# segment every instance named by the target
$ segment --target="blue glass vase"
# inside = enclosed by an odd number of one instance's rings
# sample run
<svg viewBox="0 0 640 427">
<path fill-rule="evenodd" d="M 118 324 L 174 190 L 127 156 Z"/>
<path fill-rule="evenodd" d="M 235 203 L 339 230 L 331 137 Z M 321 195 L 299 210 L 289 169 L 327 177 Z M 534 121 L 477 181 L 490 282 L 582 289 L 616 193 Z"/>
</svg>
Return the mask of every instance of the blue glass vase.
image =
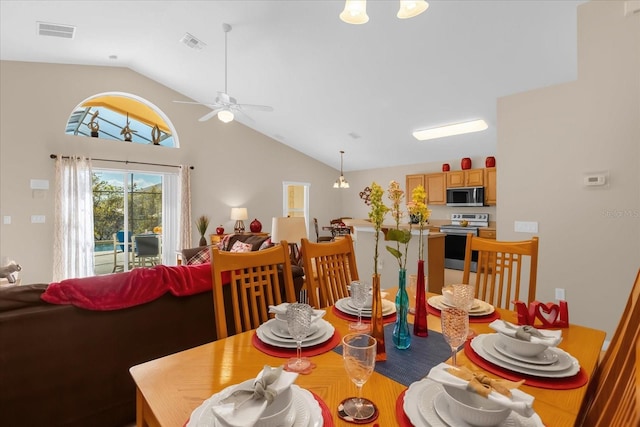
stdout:
<svg viewBox="0 0 640 427">
<path fill-rule="evenodd" d="M 411 336 L 407 319 L 409 308 L 409 298 L 406 289 L 406 269 L 402 268 L 399 271 L 398 289 L 395 300 L 396 308 L 396 319 L 393 331 L 393 342 L 396 348 L 401 349 L 406 349 L 410 347 L 411 341 Z"/>
</svg>

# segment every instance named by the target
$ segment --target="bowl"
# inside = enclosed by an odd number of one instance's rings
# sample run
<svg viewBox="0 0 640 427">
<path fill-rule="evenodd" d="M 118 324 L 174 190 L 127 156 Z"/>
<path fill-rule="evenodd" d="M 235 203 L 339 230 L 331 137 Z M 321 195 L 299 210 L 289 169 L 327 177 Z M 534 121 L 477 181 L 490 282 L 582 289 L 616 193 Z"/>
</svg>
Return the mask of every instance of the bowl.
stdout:
<svg viewBox="0 0 640 427">
<path fill-rule="evenodd" d="M 296 419 L 288 416 L 291 411 L 293 400 L 293 395 L 291 387 L 288 388 L 277 396 L 272 403 L 267 406 L 262 415 L 253 427 L 279 427 L 286 426 L 290 427 Z"/>
<path fill-rule="evenodd" d="M 479 426 L 481 427 L 498 425 L 509 416 L 511 409 L 494 402 L 476 393 L 454 387 L 443 385 L 444 393 L 449 406 L 449 411 L 456 414 L 460 418 L 467 423 L 473 426 Z"/>
<path fill-rule="evenodd" d="M 498 338 L 505 346 L 506 350 L 516 355 L 527 357 L 532 357 L 537 355 L 545 351 L 548 347 L 548 345 L 540 343 L 534 343 L 516 338 L 500 333 L 499 332 Z"/>
</svg>

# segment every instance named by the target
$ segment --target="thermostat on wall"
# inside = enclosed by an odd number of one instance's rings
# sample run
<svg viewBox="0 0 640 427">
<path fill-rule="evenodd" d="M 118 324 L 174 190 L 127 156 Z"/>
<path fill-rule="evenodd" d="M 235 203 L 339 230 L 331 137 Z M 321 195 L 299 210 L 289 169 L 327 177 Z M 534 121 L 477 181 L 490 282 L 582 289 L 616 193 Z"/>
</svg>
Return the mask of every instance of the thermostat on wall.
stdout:
<svg viewBox="0 0 640 427">
<path fill-rule="evenodd" d="M 606 185 L 608 180 L 607 178 L 607 174 L 603 173 L 593 173 L 591 174 L 586 174 L 584 177 L 583 182 L 585 186 L 602 186 Z"/>
</svg>

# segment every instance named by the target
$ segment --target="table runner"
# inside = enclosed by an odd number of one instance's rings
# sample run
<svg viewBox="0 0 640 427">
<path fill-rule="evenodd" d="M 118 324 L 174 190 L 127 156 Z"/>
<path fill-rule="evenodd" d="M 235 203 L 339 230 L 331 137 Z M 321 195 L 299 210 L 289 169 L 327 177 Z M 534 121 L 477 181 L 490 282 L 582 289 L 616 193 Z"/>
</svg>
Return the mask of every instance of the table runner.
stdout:
<svg viewBox="0 0 640 427">
<path fill-rule="evenodd" d="M 492 313 L 487 315 L 481 316 L 469 316 L 469 323 L 489 323 L 501 317 L 497 310 Z M 428 304 L 427 305 L 427 310 L 428 314 L 431 314 L 440 317 L 440 310 Z"/>
<path fill-rule="evenodd" d="M 543 388 L 562 390 L 577 388 L 587 384 L 588 380 L 588 376 L 582 366 L 579 372 L 575 375 L 571 377 L 561 378 L 543 378 L 511 371 L 496 365 L 484 359 L 474 351 L 470 344 L 470 340 L 466 340 L 464 347 L 465 355 L 474 363 L 484 369 L 503 378 L 514 381 L 518 381 L 524 379 L 526 385 Z"/>
<path fill-rule="evenodd" d="M 332 311 L 336 316 L 336 317 L 340 318 L 344 320 L 355 321 L 358 319 L 356 315 L 352 315 L 341 311 L 334 306 L 332 306 Z M 396 312 L 383 317 L 383 324 L 395 322 L 396 318 Z M 362 316 L 362 322 L 368 324 L 371 322 L 371 318 L 369 317 Z"/>
<path fill-rule="evenodd" d="M 258 337 L 255 332 L 252 337 L 252 344 L 260 351 L 271 356 L 278 357 L 288 358 L 296 355 L 296 348 L 286 348 L 274 346 L 263 342 Z M 325 353 L 334 348 L 341 343 L 342 338 L 339 332 L 336 330 L 330 339 L 314 346 L 306 347 L 302 347 L 302 356 L 310 357 Z"/>
<path fill-rule="evenodd" d="M 376 362 L 375 371 L 406 386 L 425 377 L 433 366 L 435 366 L 451 357 L 451 348 L 445 341 L 441 333 L 429 330 L 429 337 L 419 337 L 412 335 L 411 344 L 410 348 L 405 350 L 396 349 L 393 343 L 393 333 L 394 323 L 384 326 L 387 362 Z M 342 344 L 333 350 L 342 355 Z M 410 331 L 413 327 L 410 323 Z"/>
</svg>

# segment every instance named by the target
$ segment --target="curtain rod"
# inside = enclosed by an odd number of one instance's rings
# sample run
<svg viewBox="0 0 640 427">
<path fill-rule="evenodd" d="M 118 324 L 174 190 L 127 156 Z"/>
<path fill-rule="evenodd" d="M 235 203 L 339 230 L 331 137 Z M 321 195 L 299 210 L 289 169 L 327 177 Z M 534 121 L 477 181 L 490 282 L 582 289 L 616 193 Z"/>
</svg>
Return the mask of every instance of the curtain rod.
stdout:
<svg viewBox="0 0 640 427">
<path fill-rule="evenodd" d="M 132 161 L 120 160 L 106 159 L 94 158 L 90 160 L 93 160 L 109 162 L 113 162 L 129 164 L 133 164 L 148 165 L 154 166 L 175 167 L 179 168 L 183 167 L 179 165 L 174 165 L 154 163 L 142 162 Z M 50 158 L 55 160 L 59 156 L 55 154 L 50 154 Z M 61 156 L 61 158 L 73 158 L 73 156 Z M 189 166 L 189 169 L 193 170 L 195 166 Z"/>
</svg>

